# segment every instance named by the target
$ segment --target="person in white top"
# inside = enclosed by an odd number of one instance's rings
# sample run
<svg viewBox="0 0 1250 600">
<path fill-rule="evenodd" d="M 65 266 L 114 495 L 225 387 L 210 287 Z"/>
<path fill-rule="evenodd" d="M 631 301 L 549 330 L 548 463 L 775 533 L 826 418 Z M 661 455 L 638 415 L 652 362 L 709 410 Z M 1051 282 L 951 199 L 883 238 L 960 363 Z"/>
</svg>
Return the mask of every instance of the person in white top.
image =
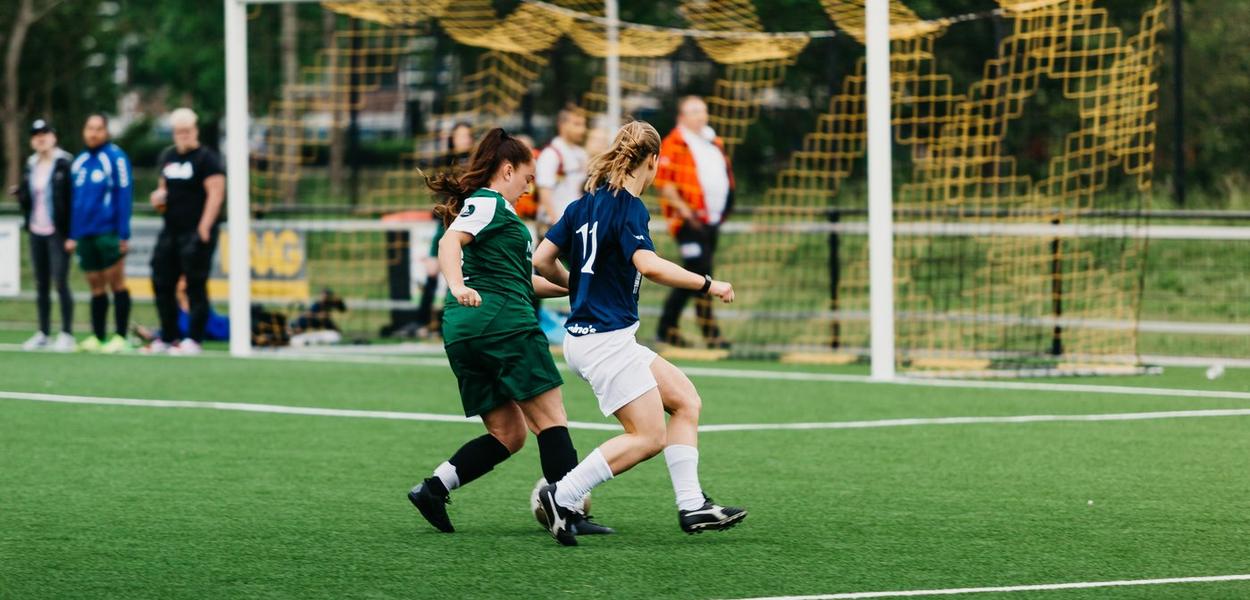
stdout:
<svg viewBox="0 0 1250 600">
<path fill-rule="evenodd" d="M 568 205 L 582 196 L 584 183 L 586 179 L 589 157 L 583 145 L 586 140 L 587 126 L 585 111 L 574 105 L 568 105 L 557 114 L 557 135 L 539 154 L 535 168 L 535 184 L 537 188 L 539 209 L 537 216 L 540 228 L 540 236 L 552 225 L 559 221 Z"/>
<path fill-rule="evenodd" d="M 731 211 L 733 202 L 733 181 L 731 168 L 722 143 L 708 124 L 708 112 L 706 103 L 697 96 L 687 96 L 679 100 L 677 126 L 665 139 L 662 145 L 656 184 L 661 196 L 661 205 L 677 243 L 684 268 L 699 274 L 711 276 L 721 226 Z M 678 347 L 687 347 L 691 345 L 679 332 L 680 317 L 692 292 L 673 288 L 665 302 L 657 330 L 657 341 Z M 700 297 L 695 300 L 697 320 L 708 348 L 728 349 L 730 345 L 722 336 L 708 298 Z"/>
<path fill-rule="evenodd" d="M 10 192 L 18 197 L 29 235 L 29 245 L 36 282 L 39 329 L 23 346 L 27 350 L 48 348 L 67 352 L 75 349 L 75 341 L 72 335 L 73 299 L 68 283 L 69 255 L 64 243 L 69 230 L 73 188 L 70 173 L 73 157 L 58 147 L 55 129 L 45 119 L 37 119 L 31 126 L 31 147 L 34 152 L 27 161 L 21 184 Z M 50 338 L 51 287 L 54 283 L 57 291 L 62 323 L 62 328 L 55 339 Z"/>
</svg>

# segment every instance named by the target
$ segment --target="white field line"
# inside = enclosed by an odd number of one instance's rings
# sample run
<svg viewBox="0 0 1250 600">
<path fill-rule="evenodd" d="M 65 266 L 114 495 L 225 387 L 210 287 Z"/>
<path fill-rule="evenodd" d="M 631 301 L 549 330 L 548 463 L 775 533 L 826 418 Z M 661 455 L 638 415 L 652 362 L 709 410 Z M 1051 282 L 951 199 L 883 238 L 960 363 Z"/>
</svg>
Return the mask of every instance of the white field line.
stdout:
<svg viewBox="0 0 1250 600">
<path fill-rule="evenodd" d="M 966 594 L 1019 592 L 1142 586 L 1224 582 L 1237 581 L 1250 581 L 1250 574 L 1229 575 L 1106 581 L 1024 585 L 970 588 L 962 588 L 844 593 L 813 595 L 761 597 L 743 600 L 847 600 L 910 597 L 960 595 Z"/>
<path fill-rule="evenodd" d="M 824 430 L 946 425 L 1009 424 L 1058 422 L 1138 421 L 1145 420 L 1250 416 L 1250 409 L 1211 409 L 1206 410 L 1060 415 L 973 416 L 961 417 L 914 418 L 827 422 L 716 424 L 699 426 L 700 432 L 794 430 Z M 142 399 L 0 391 L 0 399 L 73 404 L 122 406 L 156 408 L 182 408 L 313 416 L 462 423 L 477 423 L 480 419 L 433 413 L 325 408 L 265 404 Z M 616 424 L 571 421 L 568 426 L 573 429 L 605 431 L 619 431 Z"/>
<path fill-rule="evenodd" d="M 831 382 L 971 389 L 1034 391 L 1087 394 L 1170 397 L 1250 400 L 1250 392 L 1085 384 L 954 379 L 917 378 L 899 377 L 890 381 L 879 381 L 863 375 L 798 371 L 780 371 L 684 366 L 680 369 L 690 376 L 716 378 L 811 382 Z M 296 352 L 257 352 L 245 360 L 279 360 L 334 363 L 391 365 L 446 368 L 448 364 L 444 357 L 418 357 L 320 354 L 309 349 Z M 150 357 L 135 353 L 118 356 L 142 358 L 162 358 L 173 360 L 234 359 L 223 351 L 206 351 L 204 355 L 197 357 Z M 0 351 L 21 352 L 20 344 L 0 344 Z M 557 361 L 559 370 L 568 371 L 567 364 Z"/>
</svg>

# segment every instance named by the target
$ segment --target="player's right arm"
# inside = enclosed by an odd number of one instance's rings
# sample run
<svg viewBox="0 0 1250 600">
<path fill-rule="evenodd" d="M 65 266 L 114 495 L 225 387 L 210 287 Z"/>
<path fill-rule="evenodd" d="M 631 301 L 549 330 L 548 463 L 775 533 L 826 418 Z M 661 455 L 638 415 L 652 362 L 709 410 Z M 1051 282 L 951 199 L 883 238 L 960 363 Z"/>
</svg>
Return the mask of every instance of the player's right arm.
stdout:
<svg viewBox="0 0 1250 600">
<path fill-rule="evenodd" d="M 561 249 L 549 239 L 544 239 L 534 253 L 532 259 L 533 265 L 540 275 L 548 281 L 567 290 L 569 283 L 569 273 L 558 259 Z"/>
<path fill-rule="evenodd" d="M 161 171 L 158 175 L 157 182 L 159 186 L 149 196 L 149 201 L 153 208 L 159 213 L 163 213 L 165 209 L 167 193 L 166 181 Z M 163 169 L 170 150 L 166 149 L 158 156 L 157 165 Z"/>
<path fill-rule="evenodd" d="M 719 298 L 726 303 L 734 301 L 734 291 L 730 283 L 716 280 L 712 280 L 709 286 L 706 277 L 687 270 L 678 265 L 660 257 L 653 250 L 639 249 L 632 255 L 632 261 L 636 269 L 647 279 L 666 286 L 675 288 L 701 291 L 708 285 L 706 293 Z"/>
<path fill-rule="evenodd" d="M 438 261 L 449 290 L 454 298 L 462 305 L 470 307 L 476 307 L 481 305 L 481 297 L 477 291 L 465 286 L 462 268 L 462 259 L 463 247 L 473 241 L 474 236 L 463 231 L 448 230 L 439 243 Z"/>
</svg>

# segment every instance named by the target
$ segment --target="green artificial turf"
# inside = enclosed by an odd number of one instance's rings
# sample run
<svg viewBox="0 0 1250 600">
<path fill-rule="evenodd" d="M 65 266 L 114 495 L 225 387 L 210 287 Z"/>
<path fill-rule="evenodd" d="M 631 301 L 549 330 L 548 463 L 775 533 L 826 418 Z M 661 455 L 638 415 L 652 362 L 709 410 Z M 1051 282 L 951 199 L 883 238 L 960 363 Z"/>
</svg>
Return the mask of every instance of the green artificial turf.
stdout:
<svg viewBox="0 0 1250 600">
<path fill-rule="evenodd" d="M 558 548 L 528 515 L 528 492 L 540 472 L 534 444 L 484 478 L 454 493 L 450 512 L 459 532 L 440 535 L 419 518 L 403 494 L 464 441 L 481 433 L 478 424 L 48 403 L 0 399 L 0 598 L 436 598 L 721 598 L 1197 576 L 1247 573 L 1250 417 L 1083 423 L 952 425 L 847 430 L 706 432 L 701 437 L 701 480 L 712 497 L 749 508 L 750 518 L 731 532 L 693 536 L 680 534 L 663 460 L 653 460 L 595 490 L 593 513 L 620 533 L 584 541 L 579 548 Z M 454 414 L 458 407 L 453 379 L 445 367 L 396 364 L 121 356 L 0 353 L 0 391 L 270 404 Z M 1100 413 L 1250 407 L 1250 400 L 748 379 L 703 375 L 693 378 L 705 399 L 704 423 L 776 423 L 925 417 Z M 1250 582 L 1050 591 L 977 598 L 1250 598 Z M 1155 377 L 1079 380 L 1071 383 L 1246 389 L 1249 380 L 1237 371 L 1213 383 L 1191 368 Z M 566 401 L 571 419 L 604 423 L 585 384 L 566 373 Z M 583 454 L 612 433 L 575 429 L 573 439 Z M 729 363 L 736 374 L 761 365 Z"/>
</svg>

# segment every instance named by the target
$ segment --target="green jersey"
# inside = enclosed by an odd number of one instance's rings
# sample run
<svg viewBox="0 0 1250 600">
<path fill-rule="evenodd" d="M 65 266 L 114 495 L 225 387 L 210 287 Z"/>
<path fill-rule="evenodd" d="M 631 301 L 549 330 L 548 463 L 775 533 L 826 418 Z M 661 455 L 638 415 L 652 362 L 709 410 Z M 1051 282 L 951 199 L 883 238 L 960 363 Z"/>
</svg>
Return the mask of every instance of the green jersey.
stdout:
<svg viewBox="0 0 1250 600">
<path fill-rule="evenodd" d="M 460 231 L 474 235 L 474 240 L 464 247 L 461 264 L 465 285 L 482 295 L 482 305 L 474 308 L 462 306 L 449 292 L 445 300 L 444 339 L 446 344 L 480 337 L 504 334 L 538 328 L 534 306 L 535 298 L 532 281 L 532 238 L 528 229 L 516 214 L 514 208 L 498 193 L 489 189 L 479 189 L 465 201 L 461 212 L 449 227 L 447 231 Z"/>
</svg>

